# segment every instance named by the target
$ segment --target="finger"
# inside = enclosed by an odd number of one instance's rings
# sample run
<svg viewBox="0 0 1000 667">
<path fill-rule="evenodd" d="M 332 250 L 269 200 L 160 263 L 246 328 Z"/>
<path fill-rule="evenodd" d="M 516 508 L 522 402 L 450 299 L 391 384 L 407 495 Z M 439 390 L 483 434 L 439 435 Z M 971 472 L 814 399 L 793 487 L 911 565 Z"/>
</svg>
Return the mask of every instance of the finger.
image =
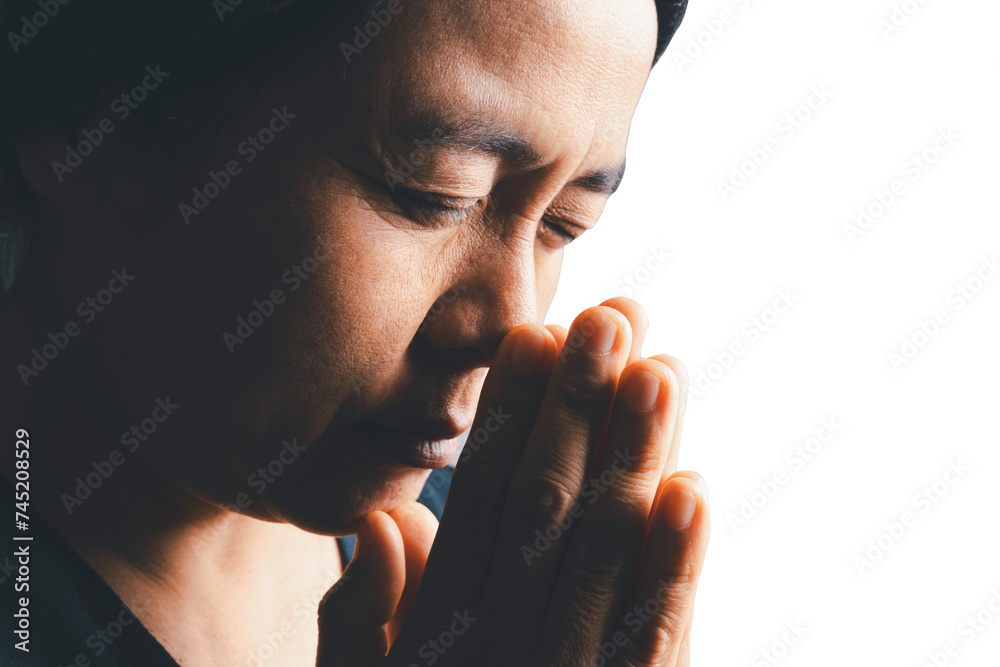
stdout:
<svg viewBox="0 0 1000 667">
<path fill-rule="evenodd" d="M 706 486 L 696 473 L 677 473 L 667 480 L 659 496 L 636 588 L 620 612 L 621 623 L 617 631 L 625 635 L 625 643 L 610 662 L 611 667 L 660 664 L 673 665 L 678 658 L 685 631 L 690 621 L 698 582 L 710 533 Z"/>
<path fill-rule="evenodd" d="M 561 638 L 570 647 L 579 647 L 586 653 L 596 651 L 617 624 L 616 612 L 624 602 L 637 565 L 649 515 L 659 488 L 677 413 L 678 381 L 669 367 L 656 360 L 644 359 L 626 366 L 615 398 L 613 414 L 598 473 L 585 483 L 581 497 L 582 511 L 575 523 L 546 619 L 546 635 Z M 579 618 L 588 616 L 607 620 L 602 624 L 581 625 Z"/>
<path fill-rule="evenodd" d="M 675 357 L 664 354 L 650 357 L 669 366 L 678 380 L 679 388 L 677 417 L 669 449 L 669 453 L 663 475 L 664 481 L 676 472 L 679 455 L 683 424 L 688 401 L 689 385 L 689 373 L 685 365 Z"/>
<path fill-rule="evenodd" d="M 636 301 L 627 297 L 613 297 L 604 301 L 601 306 L 613 308 L 624 314 L 630 325 L 632 334 L 632 341 L 626 363 L 630 363 L 641 358 L 641 351 L 648 327 L 648 316 L 644 308 Z M 605 418 L 599 438 L 598 447 L 592 464 L 588 471 L 588 478 L 592 477 L 599 472 L 598 468 L 601 449 L 606 439 L 611 417 L 610 409 Z"/>
<path fill-rule="evenodd" d="M 577 499 L 594 454 L 605 417 L 610 408 L 619 376 L 630 348 L 631 336 L 628 321 L 618 310 L 599 306 L 587 309 L 576 318 L 551 375 L 536 422 L 510 484 L 485 597 L 497 605 L 496 616 L 520 627 L 542 621 L 568 539 L 568 532 L 578 508 Z"/>
<path fill-rule="evenodd" d="M 427 590 L 449 590 L 469 600 L 481 591 L 491 560 L 508 485 L 537 417 L 549 373 L 556 358 L 553 336 L 546 328 L 525 325 L 511 330 L 502 341 L 482 390 L 475 419 L 454 474 L 436 538 L 423 575 Z"/>
<path fill-rule="evenodd" d="M 627 297 L 618 296 L 607 299 L 600 305 L 613 308 L 625 315 L 629 322 L 632 330 L 632 343 L 628 358 L 628 364 L 641 358 L 641 351 L 647 332 L 649 324 L 648 316 L 644 308 L 636 301 Z"/>
<path fill-rule="evenodd" d="M 562 349 L 568 334 L 568 329 L 562 325 L 554 324 L 545 325 L 545 327 L 553 336 L 556 342 L 556 350 L 558 353 Z"/>
<path fill-rule="evenodd" d="M 397 607 L 405 583 L 405 567 L 404 542 L 397 525 L 389 515 L 383 512 L 376 511 L 367 515 L 360 524 L 353 558 L 337 583 L 326 593 L 319 606 L 319 643 L 317 667 L 329 667 L 346 664 L 370 667 L 381 664 L 387 652 L 388 645 L 385 631 L 382 626 L 389 620 Z"/>
<path fill-rule="evenodd" d="M 426 563 L 438 526 L 437 519 L 431 510 L 418 502 L 410 501 L 388 512 L 399 528 L 402 537 L 405 555 L 405 585 L 396 609 L 387 625 L 388 641 L 390 647 L 397 637 L 418 591 L 423 575 Z"/>
<path fill-rule="evenodd" d="M 690 654 L 691 632 L 695 610 L 692 610 L 687 623 L 681 645 L 677 663 L 677 667 L 690 667 L 691 661 Z M 688 477 L 701 485 L 707 502 L 709 496 L 707 486 L 699 474 L 692 471 L 679 471 L 676 476 Z"/>
<path fill-rule="evenodd" d="M 690 667 L 690 635 L 691 623 L 689 622 L 684 634 L 681 644 L 676 667 Z"/>
</svg>

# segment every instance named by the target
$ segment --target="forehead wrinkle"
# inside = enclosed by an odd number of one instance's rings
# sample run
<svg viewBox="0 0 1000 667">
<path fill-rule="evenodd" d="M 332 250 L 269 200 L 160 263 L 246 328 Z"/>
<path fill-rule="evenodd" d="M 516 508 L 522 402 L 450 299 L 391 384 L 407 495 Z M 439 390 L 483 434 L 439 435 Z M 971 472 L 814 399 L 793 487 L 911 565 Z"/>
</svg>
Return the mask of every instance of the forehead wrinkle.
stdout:
<svg viewBox="0 0 1000 667">
<path fill-rule="evenodd" d="M 398 139 L 424 145 L 446 146 L 487 153 L 507 162 L 529 168 L 542 164 L 543 158 L 528 139 L 514 132 L 502 129 L 485 114 L 475 114 L 467 118 L 449 117 L 445 111 L 438 114 L 424 112 L 407 120 L 391 125 L 389 132 Z M 625 162 L 624 157 L 617 165 L 597 168 L 571 180 L 566 185 L 609 196 L 617 190 L 624 176 Z"/>
</svg>

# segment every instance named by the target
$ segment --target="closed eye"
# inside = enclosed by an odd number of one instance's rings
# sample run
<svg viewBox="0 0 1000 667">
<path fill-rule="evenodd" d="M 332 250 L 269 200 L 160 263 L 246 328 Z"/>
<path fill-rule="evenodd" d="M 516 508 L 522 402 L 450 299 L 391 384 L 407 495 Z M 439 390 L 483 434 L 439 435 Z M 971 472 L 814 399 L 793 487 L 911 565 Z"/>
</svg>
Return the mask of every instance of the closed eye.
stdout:
<svg viewBox="0 0 1000 667">
<path fill-rule="evenodd" d="M 485 200 L 452 197 L 405 188 L 397 186 L 395 194 L 410 218 L 421 224 L 433 227 L 446 227 L 461 224 L 480 212 L 484 206 Z M 544 215 L 539 223 L 539 233 L 546 245 L 553 249 L 558 249 L 570 244 L 582 235 L 568 230 L 577 226 L 561 224 L 561 220 L 553 215 Z"/>
<path fill-rule="evenodd" d="M 403 188 L 397 186 L 396 191 L 397 198 L 407 212 L 408 216 L 422 224 L 429 224 L 433 226 L 449 226 L 463 222 L 480 209 L 481 199 L 467 199 L 450 197 Z"/>
<path fill-rule="evenodd" d="M 539 229 L 543 236 L 550 239 L 549 245 L 557 249 L 565 246 L 571 243 L 582 235 L 582 231 L 580 234 L 575 234 L 569 231 L 566 226 L 555 224 L 557 219 L 551 216 L 547 215 L 542 217 Z"/>
</svg>

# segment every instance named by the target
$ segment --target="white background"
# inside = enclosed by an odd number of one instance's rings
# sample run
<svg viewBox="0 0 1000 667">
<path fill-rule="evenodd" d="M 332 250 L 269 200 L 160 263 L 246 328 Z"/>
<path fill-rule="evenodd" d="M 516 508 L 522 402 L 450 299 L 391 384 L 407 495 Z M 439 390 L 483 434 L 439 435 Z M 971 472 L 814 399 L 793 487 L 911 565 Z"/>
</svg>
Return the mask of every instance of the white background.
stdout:
<svg viewBox="0 0 1000 667">
<path fill-rule="evenodd" d="M 1000 278 L 985 268 L 984 259 L 1000 258 L 1000 218 L 996 201 L 1000 139 L 1000 3 L 966 0 L 805 2 L 801 0 L 692 0 L 684 23 L 652 74 L 632 126 L 626 178 L 598 226 L 568 249 L 561 284 L 547 321 L 567 325 L 581 309 L 625 291 L 627 276 L 640 287 L 630 295 L 645 306 L 652 321 L 643 356 L 667 352 L 681 358 L 706 389 L 688 407 L 680 467 L 702 472 L 711 488 L 713 531 L 695 614 L 692 657 L 694 665 L 898 665 L 918 667 L 927 664 L 973 666 L 1000 665 L 1000 372 Z M 778 149 L 724 199 L 718 188 L 771 137 Z M 803 465 L 786 458 L 816 435 L 825 418 L 844 425 Z M 859 207 L 872 207 L 897 178 L 904 189 L 866 228 L 856 227 Z M 785 313 L 768 312 L 781 289 L 794 295 Z M 932 148 L 940 129 L 956 137 L 943 153 Z M 803 120 L 792 134 L 781 119 L 797 110 Z M 820 86 L 831 93 L 827 100 L 803 107 Z M 951 462 L 968 471 L 942 482 Z M 910 160 L 925 153 L 935 162 L 922 169 Z M 740 342 L 743 353 L 728 360 L 723 352 Z M 937 484 L 933 502 L 914 497 Z M 770 322 L 755 338 L 753 317 Z M 653 250 L 671 253 L 658 269 Z M 910 512 L 910 525 L 886 532 Z M 800 637 L 787 632 L 787 623 L 801 624 Z M 943 325 L 928 325 L 940 308 Z M 766 484 L 783 471 L 785 484 Z M 985 625 L 966 624 L 978 612 Z"/>
</svg>

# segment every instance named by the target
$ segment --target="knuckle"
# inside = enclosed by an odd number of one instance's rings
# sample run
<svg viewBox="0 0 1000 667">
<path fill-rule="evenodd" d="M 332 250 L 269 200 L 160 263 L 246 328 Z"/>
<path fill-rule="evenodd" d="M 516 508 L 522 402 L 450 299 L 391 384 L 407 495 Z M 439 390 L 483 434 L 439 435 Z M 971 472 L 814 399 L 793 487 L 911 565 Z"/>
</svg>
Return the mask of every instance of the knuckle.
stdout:
<svg viewBox="0 0 1000 667">
<path fill-rule="evenodd" d="M 630 533 L 624 532 L 626 517 L 638 512 L 648 513 L 648 497 L 653 491 L 650 484 L 654 482 L 650 475 L 643 476 L 632 470 L 616 470 L 614 464 L 607 466 L 584 484 L 581 494 L 587 506 L 598 503 L 603 507 L 602 512 L 612 512 L 615 516 L 615 520 L 620 521 L 618 536 L 625 539 Z"/>
<path fill-rule="evenodd" d="M 625 649 L 625 664 L 637 667 L 647 667 L 654 664 L 662 664 L 665 659 L 672 654 L 675 646 L 679 647 L 681 636 L 672 622 L 667 620 L 649 622 L 643 630 L 631 637 Z"/>
<path fill-rule="evenodd" d="M 623 537 L 619 531 L 605 526 L 591 526 L 580 533 L 570 549 L 567 562 L 569 569 L 568 573 L 578 586 L 584 587 L 592 593 L 612 596 L 616 591 L 625 567 L 621 551 L 616 546 L 621 544 Z"/>
<path fill-rule="evenodd" d="M 690 613 L 694 582 L 690 576 L 673 575 L 661 578 L 658 582 L 659 587 L 654 595 L 636 609 L 645 611 L 647 621 L 632 633 L 624 652 L 626 664 L 640 666 L 658 664 L 676 653 L 683 639 Z"/>
<path fill-rule="evenodd" d="M 576 504 L 575 495 L 568 489 L 566 484 L 549 475 L 536 475 L 515 482 L 511 487 L 507 503 L 505 521 L 515 534 L 530 533 L 537 529 L 543 529 L 557 524 L 570 514 Z"/>
<path fill-rule="evenodd" d="M 550 402 L 556 409 L 574 417 L 582 413 L 589 413 L 597 406 L 607 403 L 610 399 L 610 386 L 606 379 L 592 372 L 561 374 L 553 380 Z"/>
<path fill-rule="evenodd" d="M 651 439 L 643 439 L 637 438 L 633 441 L 638 447 L 618 447 L 603 456 L 608 460 L 612 460 L 612 470 L 616 470 L 615 466 L 616 462 L 625 461 L 621 465 L 627 466 L 619 474 L 626 479 L 635 479 L 641 488 L 645 488 L 651 477 L 659 477 L 662 471 L 667 453 L 664 443 Z"/>
<path fill-rule="evenodd" d="M 656 577 L 656 584 L 655 599 L 660 600 L 670 608 L 676 608 L 687 600 L 693 597 L 698 580 L 698 575 L 696 563 L 687 560 L 679 569 L 670 569 L 654 563 L 647 563 L 651 577 Z"/>
<path fill-rule="evenodd" d="M 615 498 L 623 498 L 639 503 L 645 503 L 647 494 L 652 492 L 650 485 L 658 484 L 667 456 L 667 451 L 663 443 L 647 434 L 625 434 L 618 432 L 609 436 L 602 454 L 601 468 L 587 484 L 599 491 L 609 488 L 615 488 Z"/>
</svg>

